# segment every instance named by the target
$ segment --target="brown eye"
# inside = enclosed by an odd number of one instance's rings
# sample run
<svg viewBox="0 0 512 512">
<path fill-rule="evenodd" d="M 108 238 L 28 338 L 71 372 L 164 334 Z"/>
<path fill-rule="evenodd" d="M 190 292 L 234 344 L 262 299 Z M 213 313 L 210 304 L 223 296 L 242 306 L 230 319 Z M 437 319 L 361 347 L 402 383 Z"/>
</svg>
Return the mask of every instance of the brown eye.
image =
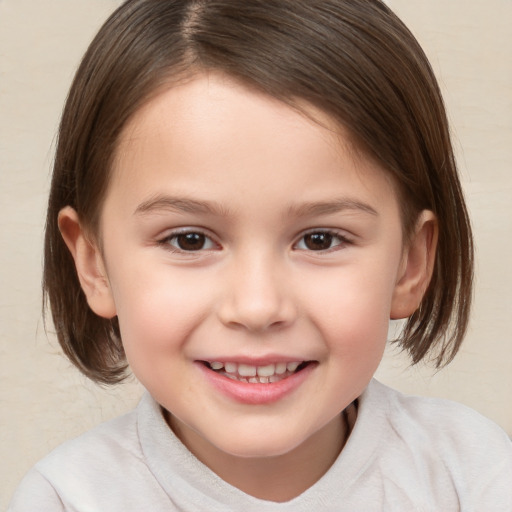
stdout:
<svg viewBox="0 0 512 512">
<path fill-rule="evenodd" d="M 203 234 L 198 232 L 186 232 L 171 236 L 167 239 L 167 243 L 177 250 L 188 252 L 212 249 L 214 244 L 210 238 Z"/>
<path fill-rule="evenodd" d="M 176 237 L 177 244 L 179 248 L 183 250 L 190 251 L 199 250 L 203 248 L 205 244 L 205 236 L 201 234 L 197 233 L 187 233 Z"/>
<path fill-rule="evenodd" d="M 333 250 L 341 249 L 352 244 L 351 240 L 338 232 L 329 230 L 320 230 L 316 231 L 312 231 L 303 235 L 297 243 L 295 244 L 294 249 L 304 251 L 329 252 Z"/>
<path fill-rule="evenodd" d="M 309 250 L 318 251 L 326 250 L 332 247 L 332 242 L 335 237 L 331 234 L 326 232 L 319 232 L 305 235 L 303 241 L 304 246 Z"/>
</svg>

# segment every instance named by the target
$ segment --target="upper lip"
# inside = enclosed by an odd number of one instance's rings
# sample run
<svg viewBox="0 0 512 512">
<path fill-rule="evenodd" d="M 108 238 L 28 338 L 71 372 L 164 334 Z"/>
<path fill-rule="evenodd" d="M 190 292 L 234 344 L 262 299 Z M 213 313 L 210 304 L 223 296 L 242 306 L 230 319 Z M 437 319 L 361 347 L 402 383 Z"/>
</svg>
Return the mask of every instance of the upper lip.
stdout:
<svg viewBox="0 0 512 512">
<path fill-rule="evenodd" d="M 313 360 L 309 358 L 290 356 L 285 356 L 281 355 L 260 357 L 236 356 L 228 356 L 230 357 L 217 356 L 198 359 L 198 361 L 201 361 L 209 363 L 215 362 L 243 364 L 253 366 L 265 366 L 271 364 L 296 362 L 300 363 Z"/>
</svg>

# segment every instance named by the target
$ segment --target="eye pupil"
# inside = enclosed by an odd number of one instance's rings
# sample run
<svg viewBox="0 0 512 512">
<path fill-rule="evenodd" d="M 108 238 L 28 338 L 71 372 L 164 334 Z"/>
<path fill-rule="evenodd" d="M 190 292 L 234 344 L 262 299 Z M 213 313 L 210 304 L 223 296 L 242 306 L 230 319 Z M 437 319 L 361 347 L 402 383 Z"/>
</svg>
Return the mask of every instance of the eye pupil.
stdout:
<svg viewBox="0 0 512 512">
<path fill-rule="evenodd" d="M 311 250 L 325 250 L 331 248 L 333 236 L 328 233 L 312 233 L 304 236 L 304 242 L 307 248 Z"/>
<path fill-rule="evenodd" d="M 206 236 L 199 233 L 187 233 L 185 234 L 179 235 L 176 237 L 176 241 L 179 248 L 186 251 L 190 251 L 199 250 L 203 248 L 205 244 L 206 240 Z"/>
</svg>

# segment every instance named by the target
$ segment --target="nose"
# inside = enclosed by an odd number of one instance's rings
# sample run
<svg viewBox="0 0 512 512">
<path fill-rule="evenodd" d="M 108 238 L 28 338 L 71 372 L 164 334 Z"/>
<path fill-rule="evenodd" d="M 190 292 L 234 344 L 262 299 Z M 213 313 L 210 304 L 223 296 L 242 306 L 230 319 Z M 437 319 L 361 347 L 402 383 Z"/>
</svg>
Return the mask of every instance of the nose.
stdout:
<svg viewBox="0 0 512 512">
<path fill-rule="evenodd" d="M 232 266 L 223 287 L 224 291 L 218 306 L 218 315 L 222 323 L 232 328 L 243 328 L 252 332 L 261 332 L 290 325 L 295 319 L 297 310 L 292 291 L 291 284 L 287 278 L 287 273 L 283 266 L 270 257 L 253 254 L 238 259 Z"/>
</svg>

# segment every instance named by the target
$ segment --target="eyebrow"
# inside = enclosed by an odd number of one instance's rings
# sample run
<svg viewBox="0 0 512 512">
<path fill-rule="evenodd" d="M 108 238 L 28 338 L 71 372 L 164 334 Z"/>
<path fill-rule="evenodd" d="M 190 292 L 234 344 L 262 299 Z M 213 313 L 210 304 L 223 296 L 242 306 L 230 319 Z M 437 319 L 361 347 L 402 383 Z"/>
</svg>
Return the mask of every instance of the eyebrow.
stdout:
<svg viewBox="0 0 512 512">
<path fill-rule="evenodd" d="M 331 201 L 306 203 L 295 206 L 291 206 L 288 211 L 289 215 L 300 217 L 332 214 L 348 210 L 349 211 L 361 212 L 369 214 L 373 216 L 379 216 L 378 212 L 371 205 L 349 198 L 339 198 Z"/>
<path fill-rule="evenodd" d="M 142 215 L 168 211 L 175 212 L 191 213 L 196 214 L 206 214 L 220 216 L 225 216 L 227 213 L 226 209 L 214 202 L 190 199 L 185 197 L 177 197 L 162 195 L 157 195 L 139 204 L 134 213 L 136 215 Z"/>
<path fill-rule="evenodd" d="M 168 211 L 175 212 L 221 216 L 228 216 L 230 212 L 216 202 L 199 200 L 183 197 L 178 197 L 162 195 L 157 195 L 139 204 L 134 213 L 136 215 L 143 215 Z M 378 212 L 371 206 L 365 203 L 355 200 L 347 198 L 341 198 L 330 201 L 320 202 L 310 202 L 298 205 L 292 205 L 288 210 L 288 216 L 302 217 L 332 214 L 347 210 L 351 211 L 367 213 L 373 216 L 379 216 Z"/>
</svg>

